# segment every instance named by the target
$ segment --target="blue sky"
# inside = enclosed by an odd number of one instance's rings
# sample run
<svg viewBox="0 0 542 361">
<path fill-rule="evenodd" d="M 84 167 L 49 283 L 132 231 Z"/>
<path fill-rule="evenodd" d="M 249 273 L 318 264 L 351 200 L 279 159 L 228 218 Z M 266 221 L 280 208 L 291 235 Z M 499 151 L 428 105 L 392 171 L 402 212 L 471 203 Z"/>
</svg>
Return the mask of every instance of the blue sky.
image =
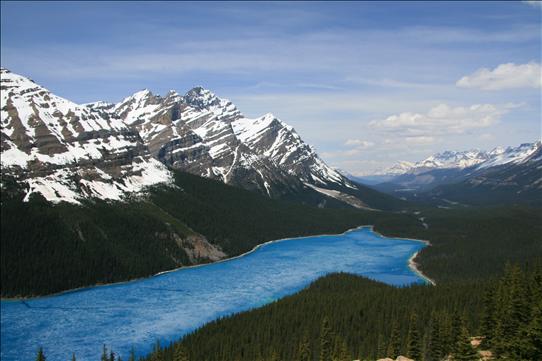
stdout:
<svg viewBox="0 0 542 361">
<path fill-rule="evenodd" d="M 98 100 L 117 101 L 143 87 L 161 95 L 173 88 L 183 93 L 194 86 L 201 85 L 234 102 L 246 116 L 255 117 L 270 111 L 295 128 L 305 140 L 313 145 L 327 162 L 356 174 L 370 173 L 401 160 L 415 161 L 445 149 L 491 148 L 498 145 L 512 145 L 540 139 L 541 102 L 540 98 L 541 6 L 524 2 L 229 2 L 174 3 L 170 2 L 3 2 L 1 6 L 1 64 L 10 70 L 28 76 L 59 95 L 80 103 Z"/>
</svg>

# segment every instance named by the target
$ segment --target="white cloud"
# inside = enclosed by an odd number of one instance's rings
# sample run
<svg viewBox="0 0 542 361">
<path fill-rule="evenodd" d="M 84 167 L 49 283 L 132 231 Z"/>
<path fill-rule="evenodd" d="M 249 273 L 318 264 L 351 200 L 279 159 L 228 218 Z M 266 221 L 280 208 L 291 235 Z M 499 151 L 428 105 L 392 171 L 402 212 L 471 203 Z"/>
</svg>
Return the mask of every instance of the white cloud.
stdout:
<svg viewBox="0 0 542 361">
<path fill-rule="evenodd" d="M 542 1 L 538 0 L 526 0 L 521 2 L 536 7 L 542 7 Z"/>
<path fill-rule="evenodd" d="M 517 107 L 517 105 L 512 104 L 501 107 L 490 104 L 477 104 L 467 107 L 452 107 L 446 104 L 441 104 L 432 108 L 425 114 L 409 112 L 405 112 L 398 114 L 389 116 L 384 119 L 371 121 L 369 124 L 371 128 L 385 132 L 398 133 L 405 137 L 411 137 L 414 142 L 429 142 L 435 135 L 456 134 L 462 134 L 469 130 L 481 128 L 486 128 L 496 123 L 500 118 L 510 107 Z"/>
<path fill-rule="evenodd" d="M 484 90 L 498 90 L 518 88 L 540 88 L 542 84 L 542 77 L 541 66 L 539 63 L 531 62 L 530 63 L 517 65 L 512 63 L 501 64 L 494 69 L 482 68 L 478 70 L 474 73 L 463 77 L 456 82 L 456 86 L 464 88 L 476 88 Z"/>
<path fill-rule="evenodd" d="M 365 149 L 370 147 L 374 145 L 374 143 L 369 141 L 357 139 L 348 139 L 345 143 L 346 146 L 355 146 L 356 148 Z"/>
<path fill-rule="evenodd" d="M 435 138 L 431 136 L 418 136 L 414 137 L 409 137 L 405 138 L 406 143 L 410 145 L 425 145 L 432 144 L 435 142 Z"/>
</svg>

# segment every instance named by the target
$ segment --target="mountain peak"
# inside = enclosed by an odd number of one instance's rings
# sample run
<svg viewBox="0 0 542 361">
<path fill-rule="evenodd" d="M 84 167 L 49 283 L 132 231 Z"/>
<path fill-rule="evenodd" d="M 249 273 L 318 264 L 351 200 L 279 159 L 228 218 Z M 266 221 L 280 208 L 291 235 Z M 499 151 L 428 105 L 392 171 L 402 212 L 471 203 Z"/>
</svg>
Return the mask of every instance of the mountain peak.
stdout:
<svg viewBox="0 0 542 361">
<path fill-rule="evenodd" d="M 220 104 L 221 99 L 216 96 L 213 92 L 200 86 L 197 86 L 188 91 L 184 97 L 187 104 L 195 108 L 200 109 L 208 108 L 212 106 L 216 106 Z"/>
</svg>

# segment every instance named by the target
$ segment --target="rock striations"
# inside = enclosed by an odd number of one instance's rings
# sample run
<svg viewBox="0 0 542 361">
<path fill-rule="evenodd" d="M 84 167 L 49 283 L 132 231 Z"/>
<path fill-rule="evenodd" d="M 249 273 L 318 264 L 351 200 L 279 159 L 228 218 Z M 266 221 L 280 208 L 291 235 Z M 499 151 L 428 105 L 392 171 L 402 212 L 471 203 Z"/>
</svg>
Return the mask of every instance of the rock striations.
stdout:
<svg viewBox="0 0 542 361">
<path fill-rule="evenodd" d="M 275 198 L 306 192 L 317 194 L 323 199 L 334 198 L 355 207 L 365 207 L 365 201 L 355 194 L 359 187 L 323 162 L 311 146 L 306 145 L 294 129 L 269 113 L 254 119 L 245 117 L 232 102 L 218 97 L 210 91 L 200 87 L 193 88 L 184 95 L 171 91 L 164 96 L 154 95 L 148 90 L 139 91 L 116 104 L 101 102 L 78 105 L 55 95 L 26 78 L 2 68 L 1 78 L 2 96 L 1 106 L 2 173 L 14 176 L 28 185 L 27 196 L 36 192 L 53 202 L 63 201 L 78 202 L 81 198 L 96 197 L 120 200 L 126 193 L 142 191 L 148 185 L 172 182 L 169 167 L 262 193 Z"/>
<path fill-rule="evenodd" d="M 2 179 L 9 175 L 26 184 L 26 200 L 32 193 L 39 193 L 52 202 L 66 201 L 78 204 L 81 198 L 99 197 L 106 199 L 121 199 L 125 194 L 140 191 L 146 186 L 162 182 L 168 183 L 172 176 L 165 166 L 151 157 L 138 133 L 123 123 L 121 119 L 101 110 L 79 105 L 57 96 L 28 79 L 1 68 L 1 153 Z"/>
</svg>

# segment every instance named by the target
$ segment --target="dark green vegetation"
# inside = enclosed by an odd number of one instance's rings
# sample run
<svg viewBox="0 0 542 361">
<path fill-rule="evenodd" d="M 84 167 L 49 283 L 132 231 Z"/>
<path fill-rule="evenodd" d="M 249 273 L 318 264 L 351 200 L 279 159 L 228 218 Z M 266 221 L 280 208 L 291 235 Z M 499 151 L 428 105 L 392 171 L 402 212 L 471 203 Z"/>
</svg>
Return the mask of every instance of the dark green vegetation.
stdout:
<svg viewBox="0 0 542 361">
<path fill-rule="evenodd" d="M 431 240 L 432 245 L 421 252 L 419 261 L 424 272 L 437 281 L 437 286 L 415 286 L 399 289 L 359 277 L 345 274 L 331 275 L 318 280 L 305 290 L 261 308 L 215 321 L 188 335 L 179 342 L 157 350 L 145 360 L 171 360 L 175 348 L 180 346 L 188 350 L 191 360 L 351 360 L 355 358 L 371 359 L 402 354 L 418 360 L 440 360 L 452 352 L 457 360 L 476 360 L 476 351 L 470 345 L 470 336 L 488 336 L 489 340 L 481 348 L 488 349 L 508 360 L 538 360 L 542 351 L 540 317 L 540 293 L 542 289 L 542 216 L 540 209 L 519 207 L 495 208 L 424 209 L 418 216 L 425 218 L 430 228 L 413 227 L 408 223 L 398 225 L 382 224 L 378 229 L 393 234 Z M 508 267 L 503 278 L 499 280 L 506 262 L 527 263 L 527 272 L 522 272 L 516 267 Z M 495 330 L 495 338 L 489 330 Z"/>
<path fill-rule="evenodd" d="M 287 360 L 350 361 L 355 358 L 372 359 L 405 355 L 416 360 L 441 360 L 451 353 L 454 360 L 465 361 L 478 360 L 478 350 L 491 350 L 499 359 L 519 361 L 524 360 L 540 360 L 542 356 L 542 269 L 539 265 L 523 271 L 518 267 L 508 267 L 500 280 L 463 282 L 436 286 L 416 286 L 400 289 L 349 274 L 333 274 L 315 281 L 311 286 L 295 295 L 283 299 L 258 309 L 215 321 L 175 343 L 163 348 L 158 347 L 144 361 L 174 361 L 176 349 L 186 350 L 189 360 Z M 481 347 L 473 348 L 470 343 L 472 335 L 486 336 Z"/>
<path fill-rule="evenodd" d="M 177 172 L 176 177 L 177 189 L 158 187 L 152 190 L 146 200 L 135 200 L 127 203 L 94 201 L 85 203 L 83 207 L 65 203 L 52 205 L 39 196 L 32 197 L 31 202 L 21 202 L 22 193 L 14 180 L 3 178 L 1 213 L 1 296 L 6 297 L 40 295 L 100 283 L 116 282 L 149 275 L 191 263 L 178 240 L 202 233 L 211 243 L 219 245 L 228 256 L 238 255 L 265 241 L 287 237 L 326 233 L 339 233 L 361 224 L 400 224 L 418 227 L 416 217 L 350 209 L 319 209 L 291 202 L 272 200 L 254 193 L 188 174 Z"/>
</svg>

